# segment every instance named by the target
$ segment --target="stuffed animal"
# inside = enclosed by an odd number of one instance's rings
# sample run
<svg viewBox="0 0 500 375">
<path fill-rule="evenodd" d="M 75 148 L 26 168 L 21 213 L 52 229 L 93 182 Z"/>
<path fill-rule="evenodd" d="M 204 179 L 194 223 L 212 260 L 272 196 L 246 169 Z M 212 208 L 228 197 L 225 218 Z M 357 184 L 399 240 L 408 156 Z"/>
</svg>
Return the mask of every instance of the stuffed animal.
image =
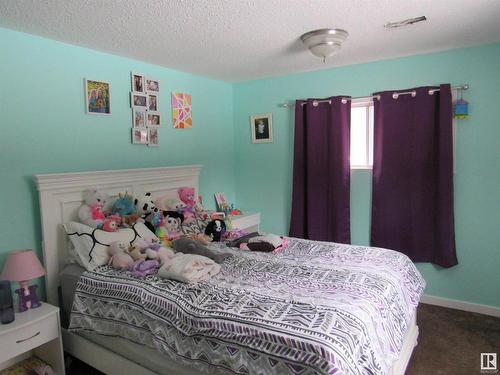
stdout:
<svg viewBox="0 0 500 375">
<path fill-rule="evenodd" d="M 163 211 L 164 218 L 164 222 L 163 226 L 159 228 L 158 237 L 165 242 L 165 241 L 169 241 L 182 237 L 182 232 L 181 225 L 184 221 L 184 217 L 182 213 L 179 213 L 175 211 Z"/>
<path fill-rule="evenodd" d="M 135 198 L 134 200 L 134 204 L 135 212 L 140 215 L 141 218 L 144 219 L 156 208 L 156 206 L 151 197 L 151 193 L 148 192 L 141 196 Z"/>
<path fill-rule="evenodd" d="M 108 199 L 108 195 L 99 191 L 96 189 L 90 189 L 84 192 L 84 199 L 85 203 L 79 208 L 78 215 L 80 222 L 94 228 L 102 228 L 104 221 L 105 217 L 103 209 Z"/>
<path fill-rule="evenodd" d="M 141 216 L 135 212 L 134 197 L 126 192 L 125 195 L 119 194 L 119 196 L 114 203 L 110 213 L 120 215 L 122 220 L 121 225 L 124 227 L 132 227 L 139 218 Z"/>
<path fill-rule="evenodd" d="M 134 199 L 134 205 L 136 213 L 140 216 L 140 220 L 144 222 L 147 227 L 154 233 L 156 233 L 156 228 L 151 222 L 146 220 L 146 219 L 150 214 L 159 212 L 159 210 L 156 206 L 151 197 L 151 193 L 148 192 L 141 196 Z"/>
<path fill-rule="evenodd" d="M 172 250 L 165 247 L 155 241 L 149 241 L 142 239 L 135 243 L 146 255 L 148 259 L 155 259 L 159 261 L 160 265 L 164 264 L 174 256 L 174 252 Z"/>
<path fill-rule="evenodd" d="M 156 206 L 153 211 L 145 218 L 145 225 L 156 234 L 158 233 L 159 229 L 164 223 L 164 219 L 163 212 L 161 212 Z"/>
<path fill-rule="evenodd" d="M 135 262 L 134 262 L 132 266 L 129 268 L 130 274 L 136 277 L 145 277 L 149 275 L 157 273 L 158 269 L 160 266 L 159 262 L 156 260 L 139 260 Z"/>
<path fill-rule="evenodd" d="M 124 243 L 115 242 L 110 245 L 108 250 L 110 257 L 108 264 L 114 268 L 123 269 L 128 269 L 133 265 L 134 261 L 128 252 L 128 245 Z"/>
<path fill-rule="evenodd" d="M 129 255 L 131 256 L 134 262 L 138 261 L 139 260 L 146 260 L 147 258 L 147 254 L 143 251 L 141 247 L 136 244 L 132 245 L 131 245 L 128 250 Z"/>
<path fill-rule="evenodd" d="M 182 187 L 177 190 L 180 199 L 184 206 L 182 209 L 182 212 L 184 216 L 184 220 L 187 224 L 195 220 L 195 208 L 196 204 L 195 197 L 195 189 L 191 187 Z"/>
<path fill-rule="evenodd" d="M 212 237 L 212 241 L 217 241 L 217 242 L 221 241 L 222 236 L 226 230 L 226 225 L 224 221 L 217 219 L 216 219 L 209 222 L 205 230 L 205 234 Z"/>
<path fill-rule="evenodd" d="M 113 232 L 118 231 L 121 222 L 121 218 L 120 216 L 116 214 L 117 215 L 111 215 L 105 218 L 104 220 L 102 229 L 105 231 L 109 232 Z"/>
<path fill-rule="evenodd" d="M 225 252 L 221 252 L 216 250 L 212 250 L 197 241 L 187 238 L 182 238 L 177 240 L 173 241 L 173 247 L 177 252 L 181 252 L 187 254 L 191 254 L 200 255 L 211 259 L 220 264 L 227 258 L 232 256 L 232 254 Z"/>
<path fill-rule="evenodd" d="M 118 197 L 113 204 L 111 211 L 112 214 L 118 214 L 121 218 L 132 214 L 135 212 L 134 200 L 133 196 L 126 192 L 123 196 L 120 192 Z"/>
</svg>

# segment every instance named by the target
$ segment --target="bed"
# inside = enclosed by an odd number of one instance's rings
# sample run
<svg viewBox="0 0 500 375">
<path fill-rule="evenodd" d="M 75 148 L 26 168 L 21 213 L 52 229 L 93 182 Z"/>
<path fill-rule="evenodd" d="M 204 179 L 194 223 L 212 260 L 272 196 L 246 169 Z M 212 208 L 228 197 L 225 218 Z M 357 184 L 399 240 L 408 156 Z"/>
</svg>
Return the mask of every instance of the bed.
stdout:
<svg viewBox="0 0 500 375">
<path fill-rule="evenodd" d="M 75 290 L 70 329 L 63 329 L 64 350 L 105 373 L 164 374 L 234 373 L 365 374 L 403 374 L 417 341 L 416 308 L 425 284 L 415 267 L 404 255 L 388 250 L 291 239 L 289 248 L 279 254 L 243 253 L 239 250 L 232 250 L 236 255 L 224 262 L 221 273 L 208 282 L 193 286 L 151 276 L 142 281 L 105 266 L 93 272 L 86 272 L 77 277 L 79 281 Z M 61 272 L 68 263 L 67 240 L 62 224 L 74 219 L 85 189 L 94 186 L 114 196 L 121 192 L 139 193 L 149 191 L 157 197 L 182 186 L 192 186 L 198 189 L 201 166 L 174 167 L 43 175 L 36 176 L 40 199 L 48 303 L 60 306 Z"/>
</svg>

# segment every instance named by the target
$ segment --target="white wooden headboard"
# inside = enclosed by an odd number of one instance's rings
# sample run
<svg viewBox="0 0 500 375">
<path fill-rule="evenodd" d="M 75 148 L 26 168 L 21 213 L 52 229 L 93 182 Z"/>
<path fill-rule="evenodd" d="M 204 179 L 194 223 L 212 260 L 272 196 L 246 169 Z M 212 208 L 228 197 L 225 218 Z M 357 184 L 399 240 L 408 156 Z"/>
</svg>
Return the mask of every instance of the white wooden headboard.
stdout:
<svg viewBox="0 0 500 375">
<path fill-rule="evenodd" d="M 68 262 L 68 252 L 67 248 L 68 238 L 61 224 L 70 221 L 77 221 L 77 212 L 83 200 L 83 192 L 91 187 L 95 187 L 113 197 L 126 191 L 132 194 L 139 194 L 151 191 L 153 198 L 162 196 L 180 187 L 187 186 L 194 187 L 197 195 L 199 187 L 199 177 L 202 165 L 191 165 L 187 166 L 133 169 L 51 174 L 34 175 L 39 193 L 44 261 L 46 273 L 46 287 L 47 301 L 54 305 L 59 306 L 59 273 Z"/>
</svg>

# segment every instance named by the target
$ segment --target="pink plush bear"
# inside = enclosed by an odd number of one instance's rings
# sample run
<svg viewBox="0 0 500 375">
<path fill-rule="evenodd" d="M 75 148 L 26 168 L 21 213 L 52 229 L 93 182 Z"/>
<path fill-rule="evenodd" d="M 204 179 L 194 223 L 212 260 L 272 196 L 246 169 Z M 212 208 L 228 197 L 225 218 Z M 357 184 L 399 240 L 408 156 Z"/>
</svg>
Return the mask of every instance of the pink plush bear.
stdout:
<svg viewBox="0 0 500 375">
<path fill-rule="evenodd" d="M 121 217 L 117 214 L 115 215 L 111 215 L 104 219 L 103 228 L 101 228 L 105 231 L 109 232 L 113 232 L 118 231 L 119 227 L 121 223 Z"/>
<path fill-rule="evenodd" d="M 195 189 L 192 187 L 182 187 L 178 189 L 178 194 L 180 199 L 186 206 L 182 211 L 184 218 L 184 222 L 188 223 L 195 220 L 195 207 L 196 203 L 195 198 Z"/>
</svg>

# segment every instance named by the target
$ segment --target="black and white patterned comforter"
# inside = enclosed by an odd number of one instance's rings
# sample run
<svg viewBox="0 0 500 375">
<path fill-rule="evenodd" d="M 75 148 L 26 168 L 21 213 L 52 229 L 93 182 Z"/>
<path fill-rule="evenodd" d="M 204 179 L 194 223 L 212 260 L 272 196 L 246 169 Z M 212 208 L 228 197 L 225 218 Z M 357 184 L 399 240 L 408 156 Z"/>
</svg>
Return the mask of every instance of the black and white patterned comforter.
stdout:
<svg viewBox="0 0 500 375">
<path fill-rule="evenodd" d="M 140 280 L 106 266 L 84 273 L 78 284 L 71 315 L 70 331 L 85 330 L 107 335 L 119 336 L 156 349 L 175 360 L 193 368 L 195 373 L 306 374 L 385 374 L 398 356 L 425 284 L 415 266 L 405 255 L 391 250 L 294 239 L 290 239 L 289 247 L 279 255 L 233 250 L 237 255 L 224 261 L 220 274 L 207 282 L 191 285 L 152 276 Z"/>
</svg>

